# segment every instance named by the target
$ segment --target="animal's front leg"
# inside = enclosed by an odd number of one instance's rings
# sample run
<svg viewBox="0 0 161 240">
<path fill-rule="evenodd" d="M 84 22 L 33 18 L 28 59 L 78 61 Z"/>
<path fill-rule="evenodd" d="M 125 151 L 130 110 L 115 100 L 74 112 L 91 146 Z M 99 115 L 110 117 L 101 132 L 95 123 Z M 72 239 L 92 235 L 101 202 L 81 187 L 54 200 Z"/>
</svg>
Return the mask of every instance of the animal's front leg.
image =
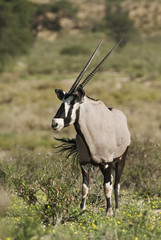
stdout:
<svg viewBox="0 0 161 240">
<path fill-rule="evenodd" d="M 113 211 L 111 205 L 111 201 L 112 187 L 112 183 L 111 168 L 111 164 L 107 165 L 100 166 L 100 168 L 104 176 L 104 191 L 106 199 L 107 206 L 106 211 L 107 218 L 108 217 L 113 215 Z"/>
<path fill-rule="evenodd" d="M 89 170 L 86 170 L 81 166 L 83 180 L 82 187 L 82 201 L 80 205 L 81 209 L 84 210 L 85 210 L 86 198 L 88 193 L 89 179 Z"/>
</svg>

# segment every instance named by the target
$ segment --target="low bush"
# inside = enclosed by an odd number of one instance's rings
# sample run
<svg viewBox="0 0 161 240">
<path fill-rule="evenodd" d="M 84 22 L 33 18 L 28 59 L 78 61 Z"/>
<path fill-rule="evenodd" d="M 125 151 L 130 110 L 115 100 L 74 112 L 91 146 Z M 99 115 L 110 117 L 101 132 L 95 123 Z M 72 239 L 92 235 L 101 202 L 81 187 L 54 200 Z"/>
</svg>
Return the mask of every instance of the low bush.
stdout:
<svg viewBox="0 0 161 240">
<path fill-rule="evenodd" d="M 56 213 L 51 212 L 52 222 L 55 223 L 58 218 L 62 217 L 62 214 L 67 215 L 72 204 L 81 194 L 81 174 L 79 168 L 73 168 L 72 159 L 57 158 L 55 154 L 51 156 L 40 154 L 33 154 L 21 152 L 17 152 L 13 157 L 7 160 L 0 161 L 0 165 L 1 181 L 5 187 L 12 189 L 30 205 L 31 204 L 39 203 L 37 196 L 38 191 L 42 192 L 45 197 L 46 201 L 41 207 L 45 215 L 47 210 L 48 212 L 47 206 L 52 209 L 57 209 L 57 213 L 59 217 L 55 215 Z M 132 144 L 128 153 L 125 168 L 122 177 L 122 187 L 125 189 L 129 189 L 133 188 L 139 194 L 143 196 L 161 196 L 161 188 L 160 183 L 161 179 L 160 172 L 160 155 L 161 149 L 159 145 L 150 143 L 151 142 L 140 143 L 135 141 Z M 104 200 L 102 186 L 103 178 L 98 168 L 93 168 L 91 172 L 90 189 L 88 200 L 88 204 L 104 205 Z"/>
<path fill-rule="evenodd" d="M 1 0 L 0 3 L 1 14 L 0 17 L 0 71 L 3 71 L 6 63 L 13 57 L 14 57 L 18 55 L 26 53 L 29 48 L 32 45 L 33 41 L 33 35 L 31 30 L 32 28 L 32 23 L 34 10 L 31 3 L 30 4 L 27 0 L 9 1 Z"/>
<path fill-rule="evenodd" d="M 62 16 L 60 17 L 74 18 L 77 12 L 78 12 L 78 8 L 77 7 L 74 3 L 67 0 L 60 0 L 56 2 L 54 0 L 52 5 L 51 3 L 51 11 L 55 13 L 60 13 L 58 14 Z"/>
<path fill-rule="evenodd" d="M 129 14 L 122 8 L 120 1 L 116 0 L 116 1 L 107 0 L 106 3 L 106 17 L 105 15 L 106 25 L 107 27 L 111 37 L 116 41 L 118 42 L 121 38 L 122 40 L 120 46 L 124 46 L 136 33 L 136 29 L 135 29 L 133 21 L 129 18 Z"/>
<path fill-rule="evenodd" d="M 129 153 L 127 158 L 125 170 L 123 174 L 124 182 L 123 181 L 123 186 L 127 188 L 131 188 L 131 187 L 141 195 L 147 196 L 147 195 L 151 196 L 158 195 L 156 196 L 161 196 L 161 173 L 160 175 L 161 169 L 161 146 L 157 144 L 151 143 L 149 141 L 145 141 L 145 142 L 141 144 L 141 143 L 134 141 L 129 149 Z"/>
<path fill-rule="evenodd" d="M 98 168 L 92 168 L 90 176 L 90 187 L 87 202 L 87 207 L 85 211 L 80 211 L 79 206 L 81 195 L 81 182 L 80 171 L 72 168 L 72 160 L 58 157 L 54 154 L 50 155 L 31 153 L 18 150 L 12 158 L 0 159 L 0 165 L 1 183 L 3 183 L 3 188 L 13 193 L 11 199 L 11 203 L 8 208 L 0 217 L 0 231 L 3 239 L 7 239 L 8 236 L 12 239 L 26 239 L 30 238 L 41 239 L 44 237 L 55 239 L 83 239 L 81 237 L 102 239 L 108 236 L 111 240 L 117 237 L 121 239 L 135 238 L 148 239 L 158 239 L 160 233 L 159 226 L 160 217 L 159 214 L 161 203 L 158 196 L 160 196 L 160 168 L 160 146 L 148 142 L 142 143 L 134 141 L 131 147 L 128 156 L 125 169 L 122 176 L 122 183 L 119 201 L 121 214 L 117 218 L 113 217 L 105 218 L 105 200 L 102 186 L 103 178 Z M 5 199 L 5 206 L 7 204 Z"/>
<path fill-rule="evenodd" d="M 76 46 L 72 45 L 74 46 L 65 47 L 61 49 L 60 53 L 63 55 L 71 55 L 75 56 L 80 54 L 81 55 L 90 54 L 89 48 L 88 50 L 85 46 L 81 45 L 74 45 Z"/>
<path fill-rule="evenodd" d="M 39 5 L 36 7 L 34 23 L 33 28 L 37 31 L 39 27 L 39 26 L 43 26 L 43 27 L 52 31 L 60 31 L 61 29 L 61 24 L 60 22 L 62 18 L 65 18 L 74 19 L 76 14 L 78 10 L 77 6 L 72 2 L 65 0 L 60 0 L 58 1 L 51 1 L 51 2 L 47 4 L 43 4 Z M 48 18 L 47 15 L 48 13 L 52 13 L 56 16 L 52 18 Z"/>
</svg>

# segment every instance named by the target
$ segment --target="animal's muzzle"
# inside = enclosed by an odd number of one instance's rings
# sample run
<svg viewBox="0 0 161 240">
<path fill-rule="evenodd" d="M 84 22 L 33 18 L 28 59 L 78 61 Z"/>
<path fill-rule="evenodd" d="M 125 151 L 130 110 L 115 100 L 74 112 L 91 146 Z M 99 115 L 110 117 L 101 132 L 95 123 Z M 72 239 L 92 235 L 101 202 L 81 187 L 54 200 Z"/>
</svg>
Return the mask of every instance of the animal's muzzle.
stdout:
<svg viewBox="0 0 161 240">
<path fill-rule="evenodd" d="M 58 125 L 58 123 L 55 123 L 53 121 L 51 126 L 55 131 L 57 129 Z"/>
<path fill-rule="evenodd" d="M 64 120 L 60 118 L 53 118 L 52 121 L 52 125 L 51 126 L 54 130 L 58 131 L 62 129 L 64 126 Z"/>
</svg>

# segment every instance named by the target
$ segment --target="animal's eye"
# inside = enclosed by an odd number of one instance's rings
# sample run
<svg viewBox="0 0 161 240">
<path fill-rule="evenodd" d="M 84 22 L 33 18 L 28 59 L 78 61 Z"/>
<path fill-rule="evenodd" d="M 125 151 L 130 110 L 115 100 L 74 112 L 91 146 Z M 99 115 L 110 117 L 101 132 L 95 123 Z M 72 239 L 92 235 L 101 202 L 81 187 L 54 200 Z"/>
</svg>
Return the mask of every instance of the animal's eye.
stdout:
<svg viewBox="0 0 161 240">
<path fill-rule="evenodd" d="M 74 96 L 73 100 L 70 101 L 70 105 L 74 105 L 76 102 L 76 98 Z"/>
<path fill-rule="evenodd" d="M 67 104 L 70 105 L 71 105 L 70 101 L 66 101 Z"/>
<path fill-rule="evenodd" d="M 74 105 L 76 101 L 76 96 L 73 95 L 65 99 L 64 100 L 65 103 L 70 106 L 70 105 Z"/>
</svg>

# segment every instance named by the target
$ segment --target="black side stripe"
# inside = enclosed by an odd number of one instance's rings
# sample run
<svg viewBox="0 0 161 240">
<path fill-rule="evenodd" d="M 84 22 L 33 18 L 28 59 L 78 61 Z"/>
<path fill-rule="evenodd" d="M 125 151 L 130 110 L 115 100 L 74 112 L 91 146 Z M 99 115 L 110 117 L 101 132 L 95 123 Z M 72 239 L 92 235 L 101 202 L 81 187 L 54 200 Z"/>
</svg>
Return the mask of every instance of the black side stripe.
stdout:
<svg viewBox="0 0 161 240">
<path fill-rule="evenodd" d="M 71 118 L 73 107 L 74 106 L 70 106 L 69 110 L 68 111 L 67 117 L 65 118 L 64 119 L 64 127 L 70 126 L 69 125 L 71 121 Z"/>
<path fill-rule="evenodd" d="M 89 147 L 81 130 L 80 126 L 78 122 L 79 118 L 80 110 L 79 108 L 76 112 L 76 120 L 74 124 L 75 129 L 77 133 L 78 135 L 79 133 L 79 135 L 83 140 L 86 146 L 91 160 L 92 160 L 92 159 Z"/>
</svg>

